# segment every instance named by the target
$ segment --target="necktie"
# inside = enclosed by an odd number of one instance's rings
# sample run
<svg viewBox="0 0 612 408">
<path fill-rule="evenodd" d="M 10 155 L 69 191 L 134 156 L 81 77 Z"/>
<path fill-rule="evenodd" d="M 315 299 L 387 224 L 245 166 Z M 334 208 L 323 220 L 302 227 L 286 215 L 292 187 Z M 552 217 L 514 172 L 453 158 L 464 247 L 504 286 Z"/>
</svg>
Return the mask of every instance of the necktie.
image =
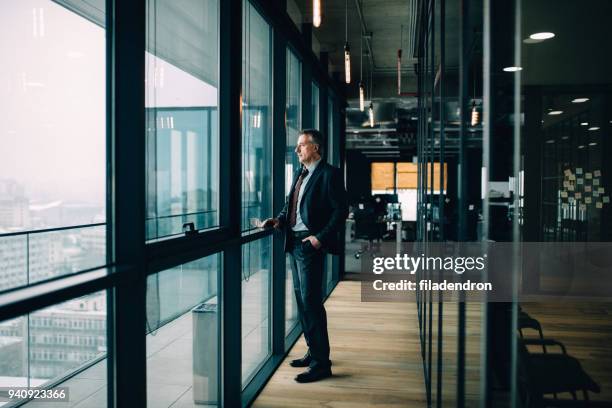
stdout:
<svg viewBox="0 0 612 408">
<path fill-rule="evenodd" d="M 294 227 L 296 225 L 297 211 L 298 202 L 299 194 L 302 183 L 304 179 L 308 174 L 308 170 L 304 167 L 297 181 L 291 198 L 291 209 L 289 221 L 290 227 Z"/>
</svg>

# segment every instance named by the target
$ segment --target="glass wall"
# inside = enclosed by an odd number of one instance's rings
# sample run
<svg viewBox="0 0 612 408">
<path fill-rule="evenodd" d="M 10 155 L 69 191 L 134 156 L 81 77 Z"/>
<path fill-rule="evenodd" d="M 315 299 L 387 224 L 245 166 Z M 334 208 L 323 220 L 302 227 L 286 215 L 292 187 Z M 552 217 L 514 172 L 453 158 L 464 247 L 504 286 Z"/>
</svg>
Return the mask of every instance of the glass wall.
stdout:
<svg viewBox="0 0 612 408">
<path fill-rule="evenodd" d="M 297 156 L 294 152 L 299 132 L 302 128 L 302 119 L 301 86 L 302 82 L 301 71 L 301 62 L 292 50 L 287 49 L 286 94 L 286 109 L 285 113 L 286 135 L 285 176 L 285 197 L 289 194 L 294 173 L 300 166 Z M 285 330 L 288 334 L 295 326 L 298 321 L 298 313 L 296 301 L 294 293 L 291 266 L 288 254 L 286 257 L 286 283 Z"/>
<path fill-rule="evenodd" d="M 511 193 L 514 198 L 512 238 L 525 244 L 545 241 L 548 247 L 559 248 L 565 267 L 560 271 L 546 254 L 539 254 L 536 269 L 519 258 L 516 265 L 517 281 L 512 316 L 506 318 L 509 340 L 517 358 L 498 359 L 496 368 L 502 367 L 510 360 L 514 375 L 509 385 L 516 402 L 523 403 L 531 399 L 560 400 L 567 404 L 575 403 L 567 385 L 556 395 L 540 392 L 542 380 L 532 368 L 533 362 L 542 359 L 543 350 L 529 345 L 541 334 L 530 329 L 527 322 L 538 322 L 544 338 L 551 338 L 564 345 L 568 360 L 577 361 L 582 369 L 576 371 L 587 380 L 578 386 L 584 391 L 577 398 L 592 400 L 588 404 L 609 405 L 612 400 L 612 349 L 601 345 L 609 343 L 610 331 L 602 328 L 601 311 L 612 311 L 611 299 L 599 289 L 608 285 L 611 269 L 595 267 L 592 251 L 595 245 L 608 253 L 612 239 L 612 210 L 610 199 L 612 167 L 609 158 L 612 153 L 612 58 L 602 40 L 611 36 L 608 16 L 612 11 L 612 3 L 599 0 L 591 0 L 580 3 L 545 1 L 533 2 L 523 0 L 514 2 L 514 8 L 509 13 L 498 5 L 492 8 L 491 20 L 504 14 L 504 23 L 520 27 L 509 45 L 498 31 L 492 31 L 492 72 L 506 78 L 492 84 L 492 90 L 515 102 L 511 108 L 492 106 L 491 110 L 498 117 L 510 110 L 523 120 L 513 122 L 513 127 L 499 125 L 491 130 L 493 138 L 500 138 L 512 131 L 512 166 L 505 176 L 515 180 Z M 569 285 L 569 275 L 578 276 L 580 284 Z M 499 220 L 490 220 L 490 230 L 501 227 Z M 571 243 L 571 248 L 585 248 L 572 254 L 563 243 Z M 563 298 L 547 298 L 544 294 L 565 293 Z M 499 161 L 500 153 L 491 150 L 491 161 Z M 557 384 L 566 384 L 554 375 L 547 380 Z M 498 52 L 493 50 L 495 43 L 502 47 Z M 550 363 L 541 363 L 544 368 L 550 370 Z M 518 71 L 508 71 L 508 67 L 519 67 Z M 556 13 L 547 13 L 553 6 Z"/>
<path fill-rule="evenodd" d="M 484 207 L 482 190 L 484 138 L 483 133 L 483 17 L 484 3 L 479 0 L 464 2 L 430 1 L 422 11 L 418 54 L 420 70 L 418 78 L 419 98 L 418 121 L 418 163 L 397 163 L 396 185 L 402 201 L 411 202 L 416 198 L 416 214 L 410 210 L 412 206 L 408 204 L 406 216 L 417 220 L 417 240 L 423 244 L 424 252 L 437 249 L 436 242 L 473 242 L 483 239 L 481 228 Z M 418 310 L 427 399 L 435 406 L 477 406 L 486 402 L 486 396 L 483 392 L 485 355 L 484 340 L 486 336 L 485 308 L 484 303 L 465 301 L 465 293 L 455 297 L 423 290 L 418 297 Z M 424 279 L 431 279 L 433 275 L 427 274 Z M 415 175 L 413 167 L 419 169 Z"/>
<path fill-rule="evenodd" d="M 28 0 L 17 2 L 0 3 L 0 48 L 11 52 L 0 68 L 0 75 L 3 79 L 3 96 L 0 109 L 4 129 L 0 136 L 0 286 L 0 291 L 106 264 L 106 97 L 105 93 L 106 73 L 105 29 L 99 19 L 92 19 L 85 9 L 84 15 L 51 1 Z"/>
<path fill-rule="evenodd" d="M 610 335 L 602 318 L 612 307 L 602 287 L 608 284 L 609 270 L 603 271 L 602 259 L 593 262 L 593 244 L 607 253 L 611 238 L 608 157 L 612 148 L 607 137 L 612 129 L 612 59 L 600 39 L 610 37 L 606 16 L 612 14 L 612 4 L 606 1 L 568 2 L 518 0 L 505 2 L 471 0 L 464 2 L 430 2 L 423 12 L 424 23 L 421 28 L 419 91 L 420 97 L 418 216 L 419 240 L 427 244 L 436 241 L 480 242 L 490 248 L 508 248 L 508 278 L 503 284 L 509 293 L 502 299 L 487 296 L 487 302 L 436 302 L 426 293 L 420 294 L 419 311 L 427 391 L 430 404 L 465 406 L 550 406 L 609 405 L 612 400 L 611 351 L 607 345 Z M 445 163 L 442 173 L 448 172 L 448 189 L 439 196 L 428 172 L 429 158 Z M 542 245 L 534 255 L 534 245 Z"/>
<path fill-rule="evenodd" d="M 200 2 L 171 2 L 159 0 L 147 0 L 146 85 L 145 89 L 147 194 L 146 215 L 146 239 L 153 239 L 182 233 L 184 223 L 193 223 L 196 230 L 218 226 L 219 162 L 218 108 L 218 5 L 216 1 Z"/>
<path fill-rule="evenodd" d="M 174 403 L 189 405 L 198 404 L 217 406 L 219 402 L 220 347 L 219 342 L 219 291 L 218 278 L 223 256 L 216 254 L 147 276 L 147 400 L 150 405 L 170 406 Z"/>
<path fill-rule="evenodd" d="M 272 216 L 272 201 L 286 195 L 298 163 L 293 149 L 302 123 L 302 83 L 311 84 L 318 60 L 300 44 L 284 41 L 295 27 L 272 26 L 263 8 L 246 2 L 148 0 L 144 2 L 61 0 L 0 1 L 0 42 L 10 57 L 0 68 L 4 93 L 4 132 L 0 138 L 0 263 L 0 387 L 69 388 L 69 400 L 60 405 L 102 407 L 112 405 L 109 396 L 127 406 L 211 406 L 249 406 L 284 354 L 281 342 L 292 343 L 299 335 L 291 274 L 275 280 L 271 265 L 282 265 L 285 254 L 274 247 L 273 231 L 254 228 L 251 220 Z M 286 106 L 272 106 L 272 81 L 286 81 Z M 326 77 L 312 91 L 325 94 L 333 82 Z M 287 304 L 274 304 L 275 296 L 287 284 Z M 280 152 L 281 163 L 272 158 L 273 145 L 288 147 Z M 280 59 L 271 54 L 277 39 L 281 47 Z M 197 234 L 184 234 L 192 223 Z M 242 27 L 243 37 L 229 35 Z M 274 63 L 282 68 L 272 78 Z M 278 127 L 271 124 L 284 116 Z M 287 333 L 281 329 L 286 317 Z"/>
<path fill-rule="evenodd" d="M 257 227 L 256 220 L 262 220 L 271 216 L 271 207 L 272 191 L 271 187 L 272 163 L 272 124 L 271 120 L 272 108 L 272 30 L 263 18 L 248 1 L 245 1 L 243 11 L 243 42 L 242 113 L 243 117 L 242 166 L 243 175 L 242 188 L 242 231 Z"/>
<path fill-rule="evenodd" d="M 242 376 L 243 387 L 247 385 L 250 380 L 271 353 L 271 284 L 272 270 L 271 266 L 272 244 L 272 238 L 269 237 L 250 242 L 242 246 Z"/>
</svg>

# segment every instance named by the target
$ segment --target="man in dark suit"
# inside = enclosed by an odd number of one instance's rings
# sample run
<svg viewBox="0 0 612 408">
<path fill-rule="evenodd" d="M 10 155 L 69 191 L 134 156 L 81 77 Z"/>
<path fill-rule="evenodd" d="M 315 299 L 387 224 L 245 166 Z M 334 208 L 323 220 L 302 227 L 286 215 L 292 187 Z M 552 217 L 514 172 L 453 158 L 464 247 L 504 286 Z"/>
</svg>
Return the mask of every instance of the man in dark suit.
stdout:
<svg viewBox="0 0 612 408">
<path fill-rule="evenodd" d="M 331 365 L 326 313 L 323 303 L 322 283 L 325 253 L 338 254 L 342 251 L 340 237 L 344 221 L 348 214 L 348 208 L 346 192 L 340 170 L 326 163 L 322 160 L 325 141 L 321 133 L 314 129 L 307 129 L 300 133 L 295 151 L 302 166 L 294 176 L 292 186 L 284 207 L 277 217 L 265 220 L 262 226 L 282 229 L 285 233 L 285 251 L 290 253 L 293 276 L 293 282 L 301 325 L 309 349 L 304 357 L 291 362 L 292 367 L 308 367 L 307 371 L 300 374 L 294 379 L 298 382 L 312 382 L 331 376 Z"/>
</svg>

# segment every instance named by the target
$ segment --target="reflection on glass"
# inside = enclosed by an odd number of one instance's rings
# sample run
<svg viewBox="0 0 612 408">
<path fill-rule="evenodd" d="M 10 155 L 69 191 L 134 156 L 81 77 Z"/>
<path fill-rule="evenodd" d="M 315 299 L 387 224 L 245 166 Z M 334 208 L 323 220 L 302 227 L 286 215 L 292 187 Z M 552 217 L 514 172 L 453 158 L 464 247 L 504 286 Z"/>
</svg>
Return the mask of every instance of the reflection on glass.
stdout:
<svg viewBox="0 0 612 408">
<path fill-rule="evenodd" d="M 285 179 L 286 183 L 285 193 L 288 194 L 290 190 L 293 173 L 299 166 L 299 162 L 297 156 L 294 151 L 299 132 L 302 128 L 301 81 L 301 63 L 297 57 L 289 48 L 287 51 L 287 69 L 286 80 L 287 84 L 286 91 L 286 110 L 285 114 L 286 132 L 286 153 L 285 166 L 286 170 Z"/>
<path fill-rule="evenodd" d="M 297 57 L 293 52 L 287 49 L 286 96 L 286 143 L 285 168 L 285 195 L 289 194 L 294 171 L 299 167 L 299 162 L 294 150 L 295 146 L 297 142 L 298 134 L 302 127 L 301 118 L 301 64 Z M 291 267 L 288 258 L 286 264 L 286 280 L 285 319 L 285 330 L 287 334 L 295 325 L 298 319 L 297 312 L 297 307 L 293 288 Z"/>
<path fill-rule="evenodd" d="M 514 46 L 520 48 L 522 70 L 513 80 L 520 82 L 520 111 L 500 111 L 498 115 L 520 117 L 520 142 L 516 141 L 511 148 L 520 149 L 521 157 L 518 189 L 518 218 L 520 234 L 513 235 L 513 239 L 528 242 L 576 242 L 576 248 L 586 242 L 607 242 L 612 240 L 612 209 L 610 199 L 612 169 L 610 165 L 612 124 L 612 59 L 600 39 L 609 38 L 612 4 L 606 1 L 590 0 L 581 3 L 546 0 L 533 2 L 523 0 L 514 10 L 520 18 L 521 31 L 516 33 Z M 599 385 L 601 392 L 578 395 L 577 400 L 589 399 L 605 405 L 612 400 L 612 378 L 608 374 L 612 365 L 612 351 L 602 344 L 608 344 L 609 330 L 602 329 L 602 317 L 610 311 L 610 303 L 583 296 L 580 301 L 556 302 L 538 296 L 538 303 L 515 302 L 518 317 L 515 325 L 523 329 L 519 334 L 508 328 L 506 336 L 517 340 L 523 348 L 523 338 L 538 337 L 538 332 L 529 328 L 528 322 L 538 322 L 545 337 L 552 337 L 565 345 L 568 354 L 579 362 L 584 377 L 588 377 Z M 517 268 L 523 291 L 538 295 L 558 289 L 560 280 L 550 261 L 543 256 L 537 262 L 542 266 L 533 273 Z M 510 365 L 516 370 L 524 370 L 525 374 L 517 377 L 517 399 L 540 398 L 539 382 L 529 364 L 543 353 L 541 348 L 527 347 L 529 353 L 520 353 Z M 600 282 L 603 278 L 587 269 L 580 268 L 580 282 Z M 558 392 L 559 403 L 578 403 L 571 394 Z M 510 94 L 511 77 L 500 88 Z M 498 130 L 507 133 L 513 130 L 507 126 Z M 555 14 L 545 12 L 555 6 Z M 548 381 L 560 384 L 554 376 Z M 549 369 L 548 365 L 541 363 L 542 369 Z M 513 326 L 509 316 L 507 326 Z"/>
<path fill-rule="evenodd" d="M 196 230 L 218 226 L 219 145 L 218 124 L 218 6 L 217 1 L 197 2 L 176 2 L 156 0 L 148 0 L 147 4 L 146 83 L 145 107 L 147 124 L 146 135 L 147 202 L 146 207 L 146 238 L 151 239 L 182 233 L 184 223 L 193 222 Z"/>
<path fill-rule="evenodd" d="M 272 237 L 268 237 L 242 245 L 242 251 L 242 364 L 242 383 L 243 389 L 271 353 L 270 321 L 271 315 L 270 311 L 271 297 L 271 263 Z"/>
<path fill-rule="evenodd" d="M 176 402 L 182 405 L 204 404 L 214 406 L 218 404 L 219 367 L 218 318 L 218 270 L 221 264 L 221 255 L 216 254 L 169 269 L 148 277 L 147 286 L 147 400 L 160 406 L 169 406 Z"/>
<path fill-rule="evenodd" d="M 313 82 L 312 85 L 312 108 L 313 128 L 318 129 L 320 130 L 319 109 L 319 88 L 315 82 Z"/>
<path fill-rule="evenodd" d="M 252 229 L 251 219 L 265 219 L 271 216 L 272 132 L 271 120 L 272 106 L 272 55 L 271 50 L 272 32 L 270 27 L 263 18 L 248 1 L 243 1 L 243 34 L 242 117 L 243 122 L 242 157 L 243 178 L 242 183 L 242 230 Z"/>
<path fill-rule="evenodd" d="M 107 319 L 106 292 L 98 292 L 40 310 L 34 313 L 0 323 L 0 387 L 44 387 L 51 383 L 60 382 L 59 386 L 69 387 L 71 404 L 81 403 L 95 407 L 94 402 L 106 405 L 106 368 L 104 357 L 107 351 L 107 336 L 106 325 Z M 77 370 L 81 370 L 85 366 L 90 366 L 75 376 L 65 381 L 62 380 Z"/>
<path fill-rule="evenodd" d="M 286 270 L 285 295 L 286 299 L 285 304 L 285 334 L 287 335 L 295 326 L 299 320 L 296 297 L 293 284 L 293 278 L 291 266 L 291 261 L 289 255 L 286 255 Z"/>
<path fill-rule="evenodd" d="M 0 49 L 9 52 L 0 68 L 0 76 L 3 80 L 3 96 L 0 102 L 3 130 L 0 134 L 0 266 L 0 290 L 104 264 L 105 241 L 98 242 L 95 255 L 88 256 L 85 235 L 103 230 L 74 230 L 30 236 L 26 232 L 68 226 L 104 223 L 106 219 L 106 87 L 106 54 L 103 10 L 95 12 L 83 1 L 74 1 L 68 6 L 45 0 L 24 0 L 0 2 Z"/>
<path fill-rule="evenodd" d="M 335 101 L 330 95 L 328 98 L 328 146 L 327 159 L 328 163 L 338 166 L 339 164 L 339 158 L 337 150 L 334 145 L 334 140 L 336 132 L 334 116 L 335 108 Z M 338 160 L 336 160 L 336 156 L 338 156 Z"/>
</svg>

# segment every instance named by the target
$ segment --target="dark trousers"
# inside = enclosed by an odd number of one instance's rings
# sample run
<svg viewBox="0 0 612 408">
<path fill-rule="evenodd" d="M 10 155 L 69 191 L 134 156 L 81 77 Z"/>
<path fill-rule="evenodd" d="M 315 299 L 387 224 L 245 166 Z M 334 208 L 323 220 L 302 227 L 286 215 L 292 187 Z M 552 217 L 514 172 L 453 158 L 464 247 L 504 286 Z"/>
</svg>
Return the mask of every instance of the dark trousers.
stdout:
<svg viewBox="0 0 612 408">
<path fill-rule="evenodd" d="M 306 233 L 295 233 L 289 232 L 291 239 L 289 243 L 294 288 L 300 321 L 312 361 L 310 366 L 329 367 L 331 363 L 329 359 L 330 351 L 326 313 L 323 303 L 322 283 L 323 279 L 323 269 L 325 254 L 320 250 L 316 250 L 308 241 L 302 244 L 302 239 L 310 234 Z"/>
</svg>

